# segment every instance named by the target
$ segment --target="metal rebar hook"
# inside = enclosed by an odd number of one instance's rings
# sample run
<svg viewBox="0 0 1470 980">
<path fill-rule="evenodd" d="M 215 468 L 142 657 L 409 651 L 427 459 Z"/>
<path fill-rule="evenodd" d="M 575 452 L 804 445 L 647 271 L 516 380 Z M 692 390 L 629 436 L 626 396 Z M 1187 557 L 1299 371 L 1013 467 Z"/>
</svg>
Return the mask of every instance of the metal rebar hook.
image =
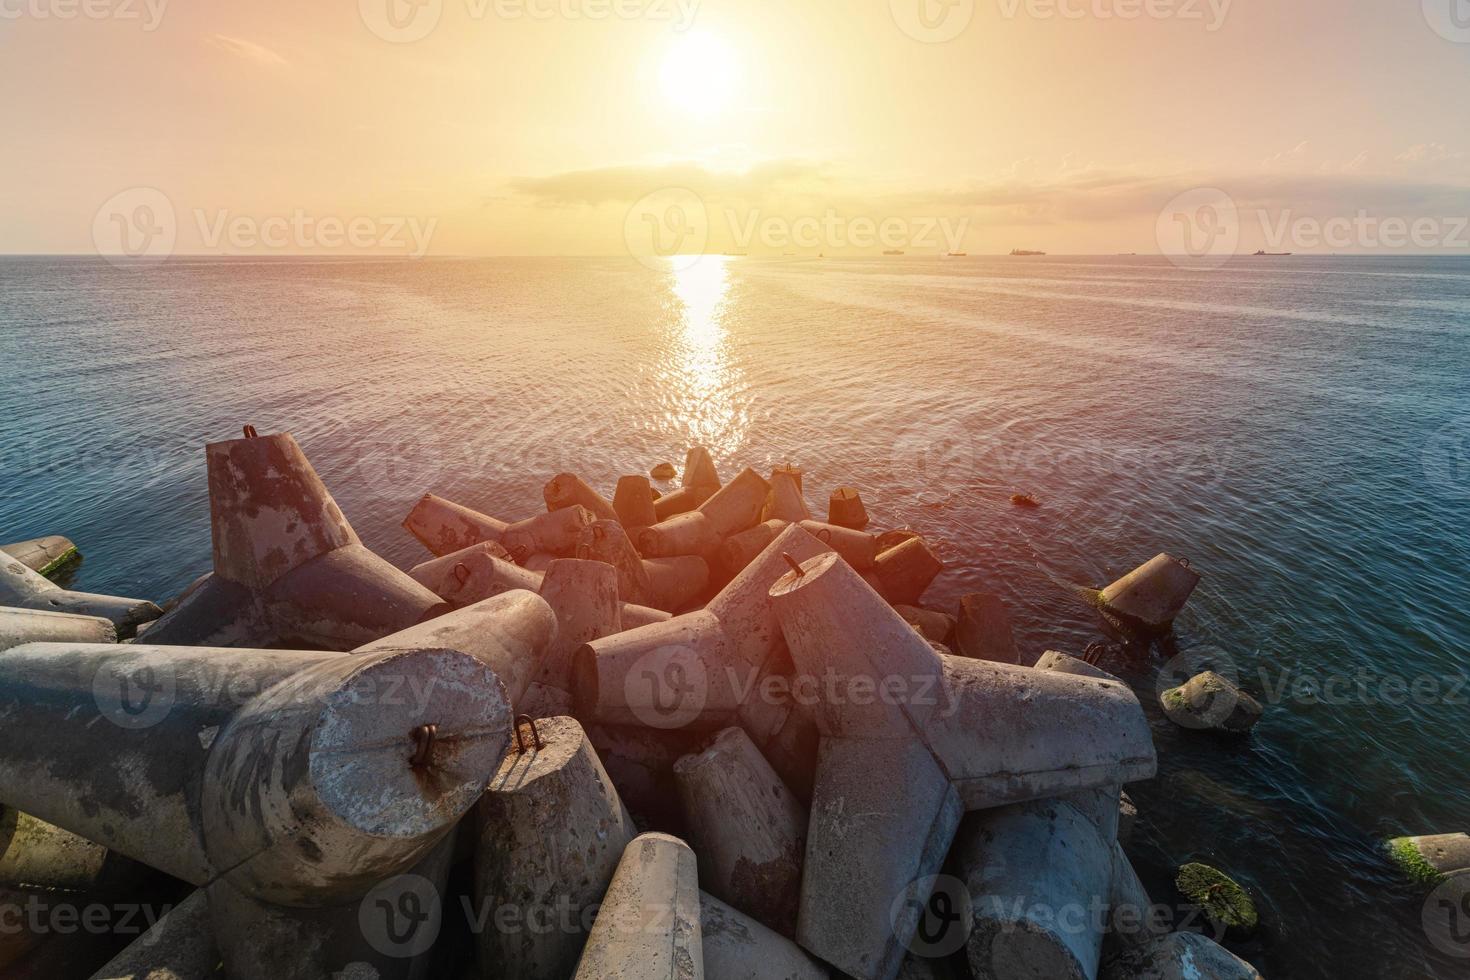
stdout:
<svg viewBox="0 0 1470 980">
<path fill-rule="evenodd" d="M 258 438 L 258 434 L 256 428 L 252 425 L 243 425 L 243 434 L 245 439 L 254 439 Z"/>
<path fill-rule="evenodd" d="M 540 750 L 545 746 L 539 735 L 535 720 L 528 715 L 520 715 L 515 720 L 515 731 L 518 754 L 524 754 L 525 750 L 521 727 L 523 722 L 530 726 L 534 748 Z"/>
<path fill-rule="evenodd" d="M 410 762 L 412 768 L 420 770 L 427 768 L 431 763 L 437 732 L 437 724 L 425 724 L 412 729 L 411 736 L 415 745 L 415 750 Z"/>
</svg>

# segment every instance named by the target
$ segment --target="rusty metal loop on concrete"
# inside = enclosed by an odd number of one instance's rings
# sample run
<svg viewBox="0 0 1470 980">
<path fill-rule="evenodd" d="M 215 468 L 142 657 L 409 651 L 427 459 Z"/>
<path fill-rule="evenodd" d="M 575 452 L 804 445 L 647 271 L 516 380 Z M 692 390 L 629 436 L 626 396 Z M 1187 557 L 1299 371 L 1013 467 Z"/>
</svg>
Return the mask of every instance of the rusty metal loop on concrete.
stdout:
<svg viewBox="0 0 1470 980">
<path fill-rule="evenodd" d="M 243 434 L 245 439 L 254 439 L 258 438 L 258 434 L 256 428 L 252 425 L 247 424 L 243 428 Z"/>
<path fill-rule="evenodd" d="M 800 563 L 788 553 L 783 553 L 782 557 L 791 567 L 798 577 L 803 577 L 805 573 Z"/>
<path fill-rule="evenodd" d="M 454 566 L 453 573 L 461 588 L 467 584 L 471 576 L 471 571 L 465 563 L 459 562 Z"/>
<path fill-rule="evenodd" d="M 415 751 L 410 761 L 411 768 L 420 770 L 428 767 L 432 761 L 432 757 L 437 731 L 437 724 L 425 724 L 412 729 L 411 736 L 415 744 Z"/>
<path fill-rule="evenodd" d="M 1109 652 L 1111 648 L 1109 644 L 1101 641 L 1094 641 L 1085 648 L 1083 660 L 1090 665 L 1097 666 L 1105 654 Z"/>
<path fill-rule="evenodd" d="M 528 715 L 520 715 L 515 720 L 515 731 L 517 746 L 517 753 L 522 754 L 526 751 L 522 735 L 522 723 L 528 724 L 531 730 L 534 749 L 538 750 L 544 747 L 536 726 L 535 719 Z"/>
<path fill-rule="evenodd" d="M 832 530 L 828 527 L 822 527 L 816 532 L 816 537 L 824 543 L 830 544 L 832 537 Z"/>
</svg>

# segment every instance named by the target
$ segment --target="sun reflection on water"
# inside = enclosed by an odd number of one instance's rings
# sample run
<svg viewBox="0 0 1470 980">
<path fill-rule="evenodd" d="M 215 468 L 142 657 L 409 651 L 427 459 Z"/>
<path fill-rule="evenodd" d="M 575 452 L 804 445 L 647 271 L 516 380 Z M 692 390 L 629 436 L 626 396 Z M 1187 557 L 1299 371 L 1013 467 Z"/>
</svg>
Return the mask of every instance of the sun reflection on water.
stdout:
<svg viewBox="0 0 1470 980">
<path fill-rule="evenodd" d="M 669 345 L 669 357 L 663 372 L 670 398 L 670 423 L 687 433 L 690 444 L 703 444 L 717 455 L 736 453 L 744 441 L 746 419 L 733 396 L 739 385 L 739 369 L 730 361 L 726 323 L 730 278 L 729 259 L 722 256 L 703 256 L 688 266 L 670 265 L 670 287 L 676 305 Z"/>
</svg>

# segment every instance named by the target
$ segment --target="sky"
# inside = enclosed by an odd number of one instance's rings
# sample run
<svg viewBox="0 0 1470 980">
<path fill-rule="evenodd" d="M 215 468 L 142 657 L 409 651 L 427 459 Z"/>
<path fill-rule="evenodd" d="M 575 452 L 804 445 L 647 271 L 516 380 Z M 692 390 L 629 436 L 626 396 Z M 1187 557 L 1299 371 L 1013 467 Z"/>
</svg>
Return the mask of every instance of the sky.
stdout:
<svg viewBox="0 0 1470 980">
<path fill-rule="evenodd" d="M 1266 251 L 1470 252 L 1470 0 L 498 0 L 333 0 L 206 3 L 177 0 L 0 0 L 0 130 L 0 253 L 569 255 L 685 251 L 779 254 L 1044 250 L 1056 253 Z"/>
</svg>

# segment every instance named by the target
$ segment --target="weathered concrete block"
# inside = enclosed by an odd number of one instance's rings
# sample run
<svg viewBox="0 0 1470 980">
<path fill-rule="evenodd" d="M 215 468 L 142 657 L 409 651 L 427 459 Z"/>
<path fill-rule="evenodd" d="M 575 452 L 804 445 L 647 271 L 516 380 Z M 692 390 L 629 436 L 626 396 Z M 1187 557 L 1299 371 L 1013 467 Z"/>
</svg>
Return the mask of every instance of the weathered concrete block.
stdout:
<svg viewBox="0 0 1470 980">
<path fill-rule="evenodd" d="M 587 509 L 598 520 L 618 520 L 618 514 L 612 504 L 577 475 L 570 473 L 560 473 L 552 478 L 544 487 L 543 494 L 548 511 L 555 511 L 579 505 Z"/>
<path fill-rule="evenodd" d="M 684 842 L 665 834 L 649 833 L 634 839 L 626 848 L 600 910 L 575 973 L 575 980 L 703 980 L 704 970 L 698 882 L 695 855 Z"/>
<path fill-rule="evenodd" d="M 508 980 L 559 980 L 573 973 L 586 940 L 583 924 L 602 899 L 628 844 L 637 836 L 633 821 L 580 724 L 563 716 L 537 722 L 535 738 L 523 728 L 517 748 L 508 753 L 478 805 L 472 822 L 476 837 L 474 894 L 478 909 L 494 917 L 496 924 L 478 932 L 479 960 L 482 974 Z"/>
<path fill-rule="evenodd" d="M 696 555 L 708 558 L 718 550 L 723 541 L 710 518 L 699 510 L 677 515 L 641 530 L 637 537 L 637 551 L 646 558 L 664 558 L 685 555 Z"/>
<path fill-rule="evenodd" d="M 800 525 L 811 534 L 830 546 L 855 569 L 861 572 L 874 569 L 877 555 L 877 537 L 863 531 L 805 519 Z"/>
<path fill-rule="evenodd" d="M 544 718 L 571 716 L 574 710 L 574 700 L 572 694 L 567 690 L 532 682 L 527 688 L 520 701 L 516 705 L 517 712 L 538 720 Z"/>
<path fill-rule="evenodd" d="M 220 975 L 220 953 L 211 928 L 208 899 L 204 889 L 198 889 L 156 921 L 138 938 L 94 974 L 90 980 L 210 980 Z"/>
<path fill-rule="evenodd" d="M 687 450 L 685 463 L 681 478 L 681 487 L 698 490 L 715 491 L 721 487 L 721 481 L 716 467 L 711 456 L 705 447 L 697 446 Z"/>
<path fill-rule="evenodd" d="M 790 940 L 703 890 L 700 896 L 701 928 L 705 975 L 708 980 L 829 980 L 830 972 Z"/>
<path fill-rule="evenodd" d="M 18 560 L 24 565 L 39 574 L 46 576 L 81 557 L 78 549 L 70 539 L 56 534 L 39 538 L 0 546 L 0 551 Z"/>
<path fill-rule="evenodd" d="M 787 526 L 788 522 L 777 520 L 769 520 L 722 541 L 716 556 L 716 565 L 728 576 L 733 577 L 758 557 Z"/>
<path fill-rule="evenodd" d="M 415 566 L 409 572 L 410 577 L 456 608 L 461 608 L 513 589 L 539 590 L 543 576 L 514 563 L 505 549 L 495 542 L 483 542 Z"/>
<path fill-rule="evenodd" d="M 843 486 L 832 491 L 829 500 L 828 523 L 837 526 L 860 530 L 865 529 L 869 523 L 869 518 L 859 492 L 855 487 Z"/>
<path fill-rule="evenodd" d="M 879 555 L 909 540 L 921 537 L 918 531 L 906 527 L 882 532 L 877 535 L 877 544 Z"/>
<path fill-rule="evenodd" d="M 776 519 L 783 520 L 789 523 L 796 523 L 811 519 L 811 514 L 803 497 L 801 487 L 796 473 L 791 470 L 778 468 L 772 471 L 767 498 L 763 506 L 760 521 Z"/>
<path fill-rule="evenodd" d="M 1202 934 L 1191 932 L 1171 933 L 1138 946 L 1125 948 L 1101 966 L 1100 980 L 1263 980 L 1262 975 L 1249 964 Z"/>
<path fill-rule="evenodd" d="M 622 631 L 622 604 L 619 600 L 617 573 L 613 567 L 603 562 L 559 559 L 552 562 L 541 585 L 540 594 L 555 614 L 555 636 L 542 658 L 537 678 L 542 684 L 569 691 L 571 686 L 572 658 L 576 649 L 593 640 Z"/>
<path fill-rule="evenodd" d="M 433 554 L 441 557 L 458 552 L 477 544 L 501 541 L 508 526 L 506 522 L 426 492 L 401 524 Z"/>
<path fill-rule="evenodd" d="M 1178 687 L 1167 689 L 1160 694 L 1160 704 L 1169 720 L 1184 728 L 1240 734 L 1250 731 L 1263 715 L 1264 709 L 1257 700 L 1242 690 L 1231 680 L 1213 671 L 1204 671 Z"/>
<path fill-rule="evenodd" d="M 937 611 L 914 606 L 900 604 L 893 607 L 897 612 L 926 639 L 933 643 L 946 644 L 950 639 L 956 624 L 956 617 Z"/>
<path fill-rule="evenodd" d="M 467 654 L 489 667 L 500 680 L 512 705 L 518 705 L 525 690 L 544 664 L 544 658 L 558 632 L 558 624 L 552 605 L 533 592 L 517 590 L 502 594 L 391 635 L 358 648 L 354 653 L 360 654 L 421 649 L 445 649 Z"/>
<path fill-rule="evenodd" d="M 38 642 L 117 643 L 117 629 L 110 620 L 102 617 L 86 616 L 36 609 L 0 607 L 0 651 L 27 643 Z"/>
<path fill-rule="evenodd" d="M 1014 640 L 1010 619 L 1000 596 L 986 593 L 972 593 L 961 598 L 955 632 L 955 649 L 958 654 L 975 659 L 1012 664 L 1020 663 Z"/>
<path fill-rule="evenodd" d="M 633 529 L 651 526 L 659 521 L 654 507 L 655 495 L 647 477 L 636 475 L 630 475 L 619 478 L 614 494 L 613 507 L 618 521 L 627 529 Z"/>
<path fill-rule="evenodd" d="M 990 809 L 967 815 L 955 843 L 954 858 L 971 896 L 975 924 L 967 942 L 967 957 L 975 977 L 1000 978 L 1032 976 L 1060 980 L 1095 980 L 1103 942 L 1103 912 L 1111 901 L 1113 873 L 1113 842 L 1104 839 L 1082 813 L 1067 804 L 1052 800 Z"/>
<path fill-rule="evenodd" d="M 0 655 L 0 798 L 30 814 L 196 885 L 223 879 L 249 894 L 280 904 L 321 905 L 352 898 L 375 880 L 400 872 L 420 858 L 474 802 L 509 742 L 510 709 L 500 680 L 477 659 L 454 651 L 426 650 L 354 656 L 313 652 L 74 644 L 27 644 Z M 413 736 L 433 724 L 437 738 Z"/>
<path fill-rule="evenodd" d="M 935 875 L 944 861 L 964 810 L 935 759 L 917 738 L 870 740 L 847 738 L 822 738 L 805 857 L 797 938 L 802 947 L 853 977 L 863 980 L 893 980 L 913 936 Z"/>
<path fill-rule="evenodd" d="M 115 892 L 132 884 L 142 875 L 142 867 L 135 862 L 100 845 L 21 811 L 5 807 L 0 809 L 0 889 L 13 890 L 20 889 L 51 894 L 72 894 L 93 895 L 99 892 Z"/>
<path fill-rule="evenodd" d="M 873 573 L 881 584 L 879 591 L 890 603 L 898 604 L 917 605 L 923 593 L 943 569 L 943 563 L 923 538 L 916 537 L 905 541 L 889 550 L 880 552 L 875 561 Z"/>
<path fill-rule="evenodd" d="M 740 909 L 769 928 L 788 936 L 793 934 L 798 910 L 807 813 L 742 728 L 732 727 L 721 731 L 704 751 L 681 758 L 673 768 L 688 823 L 688 836 L 700 859 L 701 881 L 705 889 Z"/>
<path fill-rule="evenodd" d="M 748 467 L 734 479 L 717 491 L 699 506 L 698 511 L 709 519 L 717 535 L 723 539 L 748 529 L 761 521 L 760 515 L 769 489 L 768 483 L 753 470 Z"/>
<path fill-rule="evenodd" d="M 585 507 L 576 504 L 543 514 L 510 524 L 502 535 L 501 542 L 516 562 L 524 563 L 535 554 L 545 554 L 560 557 L 574 557 L 583 539 L 584 530 L 597 520 L 596 516 Z"/>
<path fill-rule="evenodd" d="M 1400 837 L 1389 841 L 1387 847 L 1390 855 L 1398 866 L 1413 880 L 1433 885 L 1447 875 L 1470 868 L 1470 835 L 1462 833 L 1436 835 Z"/>
<path fill-rule="evenodd" d="M 658 498 L 654 504 L 657 521 L 665 521 L 677 515 L 693 511 L 712 496 L 718 488 L 697 488 L 681 487 Z"/>
<path fill-rule="evenodd" d="M 669 612 L 677 612 L 688 609 L 708 594 L 710 587 L 710 569 L 706 560 L 699 556 L 678 556 L 667 558 L 645 559 L 644 566 L 648 580 L 648 593 L 640 603 Z"/>
<path fill-rule="evenodd" d="M 139 625 L 155 620 L 162 615 L 162 609 L 149 601 L 64 590 L 7 553 L 0 555 L 0 606 L 12 607 L 103 618 L 112 623 L 120 637 L 131 637 Z"/>
<path fill-rule="evenodd" d="M 1128 622 L 1154 630 L 1166 629 L 1181 611 L 1201 578 L 1186 562 L 1165 554 L 1160 554 L 1103 589 L 1098 599 L 1105 609 L 1124 618 Z"/>
</svg>

